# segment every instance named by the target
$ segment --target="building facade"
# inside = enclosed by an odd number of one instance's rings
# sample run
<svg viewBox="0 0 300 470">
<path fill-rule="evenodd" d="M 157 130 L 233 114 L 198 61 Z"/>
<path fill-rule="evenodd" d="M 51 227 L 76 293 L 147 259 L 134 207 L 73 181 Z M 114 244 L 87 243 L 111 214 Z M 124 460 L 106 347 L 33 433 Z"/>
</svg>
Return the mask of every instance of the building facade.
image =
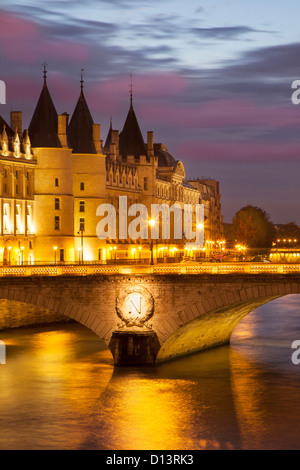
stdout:
<svg viewBox="0 0 300 470">
<path fill-rule="evenodd" d="M 205 251 L 195 253 L 187 248 L 185 235 L 179 239 L 174 232 L 174 216 L 171 210 L 170 231 L 169 235 L 162 230 L 164 216 L 160 213 L 156 222 L 157 237 L 154 242 L 150 240 L 150 229 L 147 237 L 130 238 L 130 234 L 120 234 L 119 221 L 126 216 L 126 227 L 134 220 L 134 216 L 125 213 L 124 206 L 120 207 L 120 196 L 127 197 L 127 207 L 137 204 L 143 204 L 151 215 L 151 204 L 172 205 L 176 204 L 183 208 L 184 204 L 204 204 L 204 238 L 206 242 L 219 242 L 222 237 L 222 224 L 219 185 L 215 180 L 187 180 L 183 163 L 177 160 L 169 153 L 166 145 L 154 142 L 153 132 L 149 130 L 145 143 L 134 109 L 131 94 L 129 110 L 121 133 L 113 129 L 112 122 L 104 144 L 100 134 L 100 125 L 94 123 L 84 94 L 82 80 L 79 98 L 70 120 L 68 114 L 58 115 L 51 97 L 45 71 L 43 87 L 28 129 L 22 131 L 22 112 L 12 112 L 10 126 L 0 116 L 0 264 L 48 263 L 123 262 L 135 261 L 148 262 L 151 254 L 155 262 L 178 261 L 185 256 L 204 256 Z M 100 239 L 97 234 L 97 226 L 101 218 L 97 210 L 102 204 L 111 204 L 116 210 L 116 235 Z"/>
</svg>

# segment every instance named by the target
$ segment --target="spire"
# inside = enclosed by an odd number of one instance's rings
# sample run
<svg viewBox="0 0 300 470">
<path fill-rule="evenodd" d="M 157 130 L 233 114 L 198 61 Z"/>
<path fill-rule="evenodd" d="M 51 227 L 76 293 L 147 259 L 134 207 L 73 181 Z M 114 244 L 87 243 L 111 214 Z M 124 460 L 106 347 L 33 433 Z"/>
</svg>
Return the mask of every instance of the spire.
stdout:
<svg viewBox="0 0 300 470">
<path fill-rule="evenodd" d="M 81 69 L 81 73 L 80 88 L 81 90 L 79 98 L 67 130 L 67 134 L 70 145 L 73 150 L 73 153 L 88 154 L 97 154 L 93 138 L 93 128 L 94 122 L 92 117 L 83 92 L 83 69 Z"/>
<path fill-rule="evenodd" d="M 133 88 L 132 73 L 130 73 L 130 105 L 132 108 L 133 98 Z"/>
<path fill-rule="evenodd" d="M 47 65 L 45 62 L 43 65 L 43 71 L 44 85 L 46 88 L 47 84 Z"/>
<path fill-rule="evenodd" d="M 48 89 L 46 80 L 47 76 L 47 71 L 46 64 L 44 64 L 43 76 L 44 80 L 44 85 L 42 90 L 36 107 L 28 129 L 31 143 L 33 148 L 38 147 L 61 148 L 61 145 L 58 136 L 58 116 L 50 94 Z"/>
<path fill-rule="evenodd" d="M 14 133 L 10 126 L 8 125 L 4 119 L 0 116 L 0 137 L 4 128 L 6 129 L 7 136 L 9 137 L 13 137 L 14 135 Z"/>
<path fill-rule="evenodd" d="M 83 75 L 84 69 L 81 69 L 81 78 L 80 83 L 81 93 L 83 93 L 84 82 Z"/>
<path fill-rule="evenodd" d="M 130 108 L 122 131 L 120 134 L 119 144 L 119 148 L 120 154 L 124 159 L 128 155 L 134 155 L 136 159 L 141 155 L 147 155 L 146 146 L 133 108 L 132 97 L 132 85 L 131 83 L 130 92 Z"/>
</svg>

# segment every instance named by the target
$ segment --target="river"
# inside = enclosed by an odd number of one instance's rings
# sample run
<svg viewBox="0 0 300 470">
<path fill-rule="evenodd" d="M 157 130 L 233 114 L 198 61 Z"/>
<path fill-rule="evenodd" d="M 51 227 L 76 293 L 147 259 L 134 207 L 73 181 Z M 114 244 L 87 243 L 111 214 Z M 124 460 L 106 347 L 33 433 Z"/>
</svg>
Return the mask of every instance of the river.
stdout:
<svg viewBox="0 0 300 470">
<path fill-rule="evenodd" d="M 1 331 L 0 338 L 6 345 L 6 364 L 0 366 L 0 387 L 1 391 L 0 410 L 0 449 L 38 449 L 174 450 L 227 449 L 300 449 L 299 421 L 300 365 L 293 365 L 291 343 L 300 338 L 300 295 L 291 295 L 273 301 L 261 307 L 246 317 L 235 330 L 231 345 L 193 355 L 151 368 L 114 368 L 111 354 L 105 345 L 89 330 L 76 323 Z"/>
</svg>

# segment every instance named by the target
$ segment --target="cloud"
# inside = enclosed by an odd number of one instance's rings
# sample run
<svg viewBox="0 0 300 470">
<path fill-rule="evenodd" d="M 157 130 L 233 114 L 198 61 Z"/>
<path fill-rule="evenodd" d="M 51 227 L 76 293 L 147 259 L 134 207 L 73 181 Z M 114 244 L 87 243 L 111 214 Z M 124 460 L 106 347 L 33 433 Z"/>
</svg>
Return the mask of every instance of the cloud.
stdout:
<svg viewBox="0 0 300 470">
<path fill-rule="evenodd" d="M 255 33 L 271 33 L 271 31 L 259 30 L 246 26 L 230 26 L 226 27 L 221 27 L 201 28 L 199 27 L 195 28 L 191 28 L 191 32 L 196 36 L 201 38 L 208 39 L 229 40 L 238 39 L 240 36 Z"/>
<path fill-rule="evenodd" d="M 3 56 L 11 60 L 26 64 L 49 58 L 61 59 L 69 61 L 82 61 L 87 59 L 89 54 L 88 48 L 71 40 L 59 41 L 53 38 L 43 36 L 42 28 L 34 22 L 6 12 L 1 12 L 0 51 Z"/>
</svg>

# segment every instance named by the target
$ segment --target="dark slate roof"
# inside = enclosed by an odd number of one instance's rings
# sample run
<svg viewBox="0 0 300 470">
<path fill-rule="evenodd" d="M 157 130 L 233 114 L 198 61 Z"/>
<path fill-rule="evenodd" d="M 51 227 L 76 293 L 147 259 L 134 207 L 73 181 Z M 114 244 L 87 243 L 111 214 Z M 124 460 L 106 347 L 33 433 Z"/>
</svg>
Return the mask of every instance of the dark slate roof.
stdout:
<svg viewBox="0 0 300 470">
<path fill-rule="evenodd" d="M 129 155 L 134 155 L 136 159 L 141 155 L 147 155 L 146 147 L 137 119 L 131 102 L 130 108 L 122 131 L 119 137 L 119 152 L 123 158 Z"/>
<path fill-rule="evenodd" d="M 158 158 L 158 166 L 161 167 L 175 167 L 177 163 L 177 161 L 170 153 L 166 151 L 161 148 L 160 144 L 154 144 L 154 153 Z"/>
<path fill-rule="evenodd" d="M 198 190 L 193 186 L 185 179 L 183 179 L 182 182 L 182 186 L 195 190 Z"/>
<path fill-rule="evenodd" d="M 15 136 L 13 131 L 10 127 L 0 115 L 0 135 L 2 135 L 4 124 L 6 128 L 6 131 L 8 138 Z"/>
<path fill-rule="evenodd" d="M 32 147 L 41 147 L 60 148 L 61 144 L 58 135 L 58 116 L 50 94 L 45 79 L 44 81 L 44 85 L 30 124 L 28 130 Z"/>
<path fill-rule="evenodd" d="M 73 153 L 96 154 L 96 149 L 94 144 L 93 135 L 93 126 L 94 122 L 89 109 L 84 95 L 82 89 L 76 106 L 74 112 L 67 130 L 68 140 L 70 145 L 73 150 Z"/>
</svg>

